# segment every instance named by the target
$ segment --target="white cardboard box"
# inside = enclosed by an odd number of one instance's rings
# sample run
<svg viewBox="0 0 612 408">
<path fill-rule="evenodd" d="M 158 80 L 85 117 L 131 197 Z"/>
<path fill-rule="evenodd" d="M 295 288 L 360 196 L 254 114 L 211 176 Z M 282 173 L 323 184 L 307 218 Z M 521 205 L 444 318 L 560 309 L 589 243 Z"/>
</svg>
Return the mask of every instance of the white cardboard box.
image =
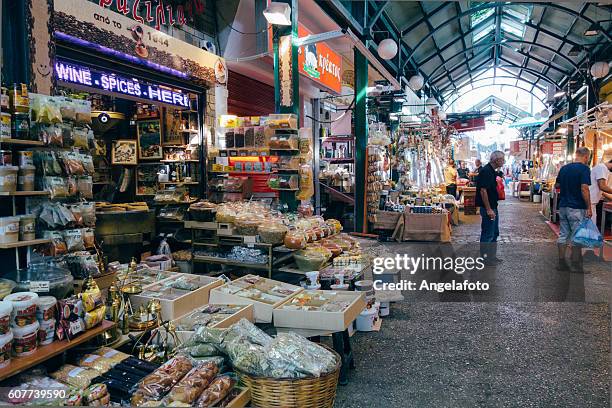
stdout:
<svg viewBox="0 0 612 408">
<path fill-rule="evenodd" d="M 215 324 L 207 326 L 213 328 L 227 328 L 229 327 L 243 318 L 249 321 L 254 322 L 254 309 L 253 305 L 238 305 L 243 307 L 235 313 L 230 315 L 224 319 Z M 193 335 L 195 331 L 191 330 L 178 330 L 177 328 L 176 333 L 178 338 L 181 343 L 185 342 Z M 186 314 L 175 320 L 177 324 L 182 319 L 189 315 L 191 312 Z M 211 305 L 228 306 L 227 304 L 222 305 L 220 304 L 213 304 Z"/>
<path fill-rule="evenodd" d="M 273 316 L 273 309 L 297 293 L 301 292 L 303 289 L 297 286 L 252 275 L 246 275 L 227 284 L 213 288 L 210 292 L 210 303 L 217 304 L 252 304 L 254 307 L 254 320 L 258 323 L 271 323 Z M 263 302 L 250 298 L 239 295 L 245 290 L 260 284 L 270 287 L 277 286 L 292 291 L 292 293 L 273 304 Z M 224 293 L 223 289 L 238 285 L 245 286 L 233 293 Z M 259 279 L 256 285 L 251 284 L 247 284 L 247 280 L 255 277 Z"/>
<path fill-rule="evenodd" d="M 335 332 L 344 331 L 356 318 L 366 306 L 365 296 L 365 292 L 345 291 L 324 291 L 318 290 L 312 291 L 309 290 L 301 292 L 301 295 L 312 293 L 339 300 L 350 302 L 349 306 L 342 311 L 336 312 L 313 310 L 302 310 L 288 309 L 283 307 L 290 303 L 293 298 L 286 300 L 276 307 L 273 312 L 274 324 L 276 327 L 321 330 L 327 330 Z M 317 306 L 321 303 L 315 303 Z"/>
<path fill-rule="evenodd" d="M 138 295 L 130 295 L 130 299 L 134 308 L 136 308 L 143 304 L 146 305 L 148 302 L 157 297 L 149 296 L 145 293 L 155 288 L 159 285 L 163 285 L 182 276 L 190 277 L 199 281 L 202 286 L 197 289 L 192 291 L 188 291 L 177 289 L 172 289 L 170 291 L 181 295 L 174 299 L 160 299 L 163 320 L 173 320 L 209 303 L 209 296 L 211 289 L 223 285 L 223 280 L 206 276 L 187 274 L 180 274 L 180 276 L 169 278 L 144 287 L 142 293 Z"/>
</svg>

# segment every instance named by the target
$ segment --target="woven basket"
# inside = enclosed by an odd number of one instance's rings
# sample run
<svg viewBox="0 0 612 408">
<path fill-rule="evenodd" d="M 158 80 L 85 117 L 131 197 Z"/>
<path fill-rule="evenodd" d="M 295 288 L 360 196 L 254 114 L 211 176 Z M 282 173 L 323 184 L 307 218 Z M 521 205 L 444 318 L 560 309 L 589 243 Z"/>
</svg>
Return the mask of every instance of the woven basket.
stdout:
<svg viewBox="0 0 612 408">
<path fill-rule="evenodd" d="M 267 377 L 256 377 L 237 371 L 242 381 L 251 390 L 251 406 L 259 408 L 331 408 L 334 404 L 340 369 L 341 359 L 337 353 L 325 345 L 321 345 L 333 353 L 336 358 L 336 367 L 329 373 L 319 377 L 311 377 L 299 379 L 279 379 Z"/>
</svg>

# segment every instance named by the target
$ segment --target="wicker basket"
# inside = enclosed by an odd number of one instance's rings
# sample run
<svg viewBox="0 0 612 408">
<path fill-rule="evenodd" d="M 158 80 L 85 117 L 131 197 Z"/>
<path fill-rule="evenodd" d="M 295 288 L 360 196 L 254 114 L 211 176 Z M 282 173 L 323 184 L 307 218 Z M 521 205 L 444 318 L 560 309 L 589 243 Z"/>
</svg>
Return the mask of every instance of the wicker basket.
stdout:
<svg viewBox="0 0 612 408">
<path fill-rule="evenodd" d="M 251 390 L 251 406 L 259 408 L 331 408 L 334 404 L 340 369 L 341 359 L 337 353 L 325 345 L 321 345 L 333 353 L 336 358 L 336 366 L 333 371 L 320 377 L 311 377 L 299 379 L 279 379 L 267 377 L 256 377 L 237 371 L 242 381 Z"/>
</svg>

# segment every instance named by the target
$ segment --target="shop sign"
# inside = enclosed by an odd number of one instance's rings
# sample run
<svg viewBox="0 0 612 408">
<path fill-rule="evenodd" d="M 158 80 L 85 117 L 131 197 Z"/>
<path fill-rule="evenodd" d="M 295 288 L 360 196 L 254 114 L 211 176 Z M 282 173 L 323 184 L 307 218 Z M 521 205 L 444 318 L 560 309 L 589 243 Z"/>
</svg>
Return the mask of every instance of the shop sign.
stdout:
<svg viewBox="0 0 612 408">
<path fill-rule="evenodd" d="M 331 49 L 324 41 L 304 46 L 298 47 L 298 69 L 299 73 L 324 86 L 338 93 L 342 92 L 342 57 Z M 313 34 L 304 25 L 298 22 L 298 37 L 300 38 Z M 273 50 L 272 34 L 272 30 L 268 30 L 268 44 L 269 50 Z"/>
<path fill-rule="evenodd" d="M 186 79 L 190 79 L 199 84 L 227 84 L 227 68 L 223 58 L 180 40 L 114 11 L 85 0 L 55 0 L 53 19 L 56 39 L 60 39 L 132 63 L 137 63 L 149 68 Z"/>
<path fill-rule="evenodd" d="M 153 25 L 158 31 L 162 25 L 172 26 L 176 24 L 180 26 L 187 24 L 187 16 L 193 21 L 195 14 L 203 14 L 205 9 L 205 0 L 185 0 L 183 5 L 174 6 L 167 0 L 165 4 L 163 0 L 131 0 L 131 6 L 127 0 L 96 0 L 101 7 L 108 8 L 112 7 L 122 14 L 142 24 Z"/>
<path fill-rule="evenodd" d="M 189 108 L 190 104 L 188 95 L 182 92 L 164 87 L 152 82 L 145 82 L 132 78 L 128 78 L 118 75 L 115 72 L 94 70 L 88 67 L 67 62 L 57 58 L 55 65 L 55 75 L 57 80 L 66 84 L 70 84 L 107 93 L 119 94 L 129 98 L 149 101 L 152 103 L 161 103 L 182 108 Z"/>
<path fill-rule="evenodd" d="M 320 83 L 333 90 L 340 93 L 342 88 L 342 58 L 323 42 L 321 42 L 299 47 L 298 52 L 298 66 L 300 74 L 304 75 L 313 80 Z M 298 24 L 298 37 L 303 37 L 313 34 L 305 28 L 302 24 Z"/>
</svg>

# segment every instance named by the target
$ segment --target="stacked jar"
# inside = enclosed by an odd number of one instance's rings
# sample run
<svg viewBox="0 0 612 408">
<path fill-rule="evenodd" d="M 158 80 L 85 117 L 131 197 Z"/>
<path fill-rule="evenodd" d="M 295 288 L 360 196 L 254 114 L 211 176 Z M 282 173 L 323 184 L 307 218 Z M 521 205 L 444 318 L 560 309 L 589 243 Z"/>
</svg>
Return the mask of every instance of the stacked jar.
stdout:
<svg viewBox="0 0 612 408">
<path fill-rule="evenodd" d="M 11 330 L 11 325 L 12 303 L 5 301 L 0 301 L 0 368 L 4 367 L 9 364 L 11 358 L 13 341 L 13 334 Z"/>
<path fill-rule="evenodd" d="M 12 307 L 10 320 L 10 324 L 13 336 L 13 349 L 15 356 L 20 357 L 30 355 L 36 351 L 38 343 L 38 332 L 40 325 L 37 319 L 37 303 L 39 298 L 37 294 L 32 292 L 18 292 L 5 297 L 4 302 L 9 302 Z"/>
<path fill-rule="evenodd" d="M 12 138 L 16 139 L 27 140 L 30 138 L 30 124 L 29 101 L 29 96 L 27 86 L 24 84 L 14 84 L 12 88 L 9 91 L 10 108 L 12 113 L 11 134 Z"/>
<path fill-rule="evenodd" d="M 11 139 L 11 134 L 12 120 L 9 105 L 9 99 L 8 90 L 6 87 L 2 87 L 0 97 L 0 139 Z"/>
<path fill-rule="evenodd" d="M 40 326 L 38 332 L 38 339 L 39 345 L 47 345 L 52 343 L 54 339 L 56 326 L 57 304 L 57 299 L 52 296 L 44 296 L 37 299 L 37 309 L 36 316 Z"/>
</svg>

